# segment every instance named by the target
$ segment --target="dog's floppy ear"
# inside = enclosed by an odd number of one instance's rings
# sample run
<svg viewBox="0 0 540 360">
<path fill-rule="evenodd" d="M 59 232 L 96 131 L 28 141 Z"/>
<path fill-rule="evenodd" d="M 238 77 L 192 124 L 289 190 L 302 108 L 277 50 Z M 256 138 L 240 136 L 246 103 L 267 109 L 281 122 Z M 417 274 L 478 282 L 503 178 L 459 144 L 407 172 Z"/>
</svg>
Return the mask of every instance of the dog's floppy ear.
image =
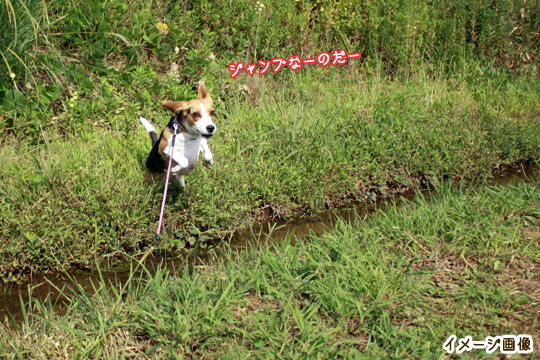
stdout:
<svg viewBox="0 0 540 360">
<path fill-rule="evenodd" d="M 199 99 L 204 99 L 208 100 L 212 102 L 212 99 L 206 87 L 204 82 L 201 79 L 198 84 L 198 95 Z"/>
<path fill-rule="evenodd" d="M 184 101 L 165 101 L 162 103 L 162 107 L 163 106 L 170 110 L 171 112 L 176 113 L 177 111 L 186 110 L 187 108 L 187 103 Z"/>
</svg>

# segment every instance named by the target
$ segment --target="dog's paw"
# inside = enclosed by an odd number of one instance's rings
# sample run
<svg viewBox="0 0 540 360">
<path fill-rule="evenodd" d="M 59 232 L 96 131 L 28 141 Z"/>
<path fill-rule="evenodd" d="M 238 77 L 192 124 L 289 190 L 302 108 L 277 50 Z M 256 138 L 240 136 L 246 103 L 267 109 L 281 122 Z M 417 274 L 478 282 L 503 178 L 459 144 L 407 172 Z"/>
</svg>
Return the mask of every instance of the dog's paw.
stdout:
<svg viewBox="0 0 540 360">
<path fill-rule="evenodd" d="M 212 169 L 213 163 L 213 159 L 211 158 L 209 159 L 203 159 L 203 166 L 205 166 L 205 167 L 210 169 L 211 167 Z"/>
<path fill-rule="evenodd" d="M 186 168 L 189 166 L 189 162 L 187 158 L 184 156 L 176 156 L 173 158 L 177 163 L 179 165 L 176 165 L 182 169 Z"/>
<path fill-rule="evenodd" d="M 205 166 L 207 168 L 211 168 L 213 165 L 213 154 L 209 151 L 203 153 L 203 166 Z"/>
</svg>

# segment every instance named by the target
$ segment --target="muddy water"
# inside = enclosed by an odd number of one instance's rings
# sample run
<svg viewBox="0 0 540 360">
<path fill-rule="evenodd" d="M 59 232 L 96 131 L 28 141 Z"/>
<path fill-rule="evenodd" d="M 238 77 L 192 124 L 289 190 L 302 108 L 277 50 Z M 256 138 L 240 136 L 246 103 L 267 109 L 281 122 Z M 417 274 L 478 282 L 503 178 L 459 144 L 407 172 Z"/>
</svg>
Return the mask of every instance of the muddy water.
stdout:
<svg viewBox="0 0 540 360">
<path fill-rule="evenodd" d="M 24 320 L 24 314 L 20 303 L 24 303 L 25 309 L 31 308 L 34 301 L 51 303 L 57 313 L 62 313 L 65 308 L 66 297 L 73 296 L 74 283 L 88 293 L 92 293 L 94 286 L 98 284 L 101 277 L 109 284 L 123 283 L 127 281 L 131 273 L 130 268 L 136 263 L 126 263 L 121 266 L 100 271 L 72 269 L 68 275 L 61 273 L 34 276 L 31 281 L 21 285 L 0 285 L 0 322 L 5 320 L 21 324 Z M 289 239 L 293 240 L 313 234 L 320 235 L 329 229 L 339 220 L 351 221 L 358 216 L 362 218 L 378 211 L 385 211 L 389 204 L 397 201 L 398 205 L 406 200 L 411 200 L 416 196 L 411 193 L 403 195 L 397 195 L 389 199 L 378 200 L 374 203 L 359 203 L 350 208 L 329 211 L 317 216 L 293 220 L 285 223 L 267 223 L 239 232 L 230 238 L 230 248 L 236 250 L 267 243 L 276 244 Z M 172 272 L 187 265 L 192 266 L 203 265 L 209 262 L 212 257 L 219 256 L 219 252 L 224 246 L 218 242 L 210 242 L 208 247 L 195 249 L 182 258 L 167 256 L 161 256 L 155 251 L 147 258 L 145 264 L 148 269 L 154 269 L 163 264 Z M 538 168 L 526 167 L 517 169 L 507 170 L 496 173 L 487 184 L 505 186 L 517 182 L 528 182 L 540 175 Z"/>
</svg>

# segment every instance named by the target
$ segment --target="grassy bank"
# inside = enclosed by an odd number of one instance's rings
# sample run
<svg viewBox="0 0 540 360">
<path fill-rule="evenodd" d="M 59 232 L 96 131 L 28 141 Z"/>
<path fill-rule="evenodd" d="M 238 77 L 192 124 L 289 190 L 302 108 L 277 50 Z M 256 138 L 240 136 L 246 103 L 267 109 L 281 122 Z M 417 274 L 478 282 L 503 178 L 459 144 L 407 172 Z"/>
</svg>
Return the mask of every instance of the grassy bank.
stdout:
<svg viewBox="0 0 540 360">
<path fill-rule="evenodd" d="M 112 0 L 107 2 L 92 0 L 78 3 L 62 0 L 45 2 L 38 0 L 8 0 L 0 4 L 0 31 L 6 35 L 0 39 L 0 98 L 7 111 L 12 109 L 11 102 L 19 104 L 24 96 L 41 96 L 40 109 L 46 109 L 50 101 L 61 99 L 74 85 L 91 94 L 94 87 L 99 87 L 102 79 L 119 77 L 128 84 L 139 66 L 166 72 L 176 63 L 175 81 L 198 81 L 200 77 L 215 77 L 210 65 L 214 62 L 226 70 L 228 63 L 241 61 L 248 62 L 292 55 L 313 56 L 320 52 L 341 49 L 362 51 L 364 59 L 370 62 L 380 61 L 388 74 L 403 73 L 426 62 L 442 65 L 448 73 L 468 68 L 472 58 L 487 65 L 523 73 L 536 73 L 539 59 L 538 27 L 540 6 L 536 1 L 501 0 L 496 3 L 485 1 L 426 1 L 322 0 L 288 1 L 277 4 L 269 1 L 245 0 L 230 2 L 207 0 L 196 3 L 185 1 Z M 152 92 L 159 92 L 160 84 L 153 84 Z"/>
<path fill-rule="evenodd" d="M 152 245 L 162 186 L 142 184 L 143 163 L 149 148 L 149 139 L 136 119 L 143 114 L 161 129 L 169 115 L 158 105 L 165 99 L 183 100 L 194 97 L 193 84 L 204 78 L 216 103 L 218 134 L 211 141 L 217 164 L 210 172 L 199 168 L 187 179 L 188 191 L 173 193 L 167 205 L 164 247 L 175 250 L 205 239 L 219 237 L 262 218 L 282 219 L 319 211 L 353 199 L 364 199 L 407 187 L 427 186 L 433 177 L 465 178 L 489 175 L 492 170 L 515 162 L 540 160 L 540 107 L 538 73 L 538 2 L 515 0 L 492 2 L 416 1 L 341 1 L 329 0 L 291 1 L 278 5 L 250 0 L 228 2 L 209 0 L 194 4 L 184 1 L 70 1 L 8 0 L 0 3 L 0 112 L 0 278 L 6 281 L 22 279 L 29 273 L 72 265 L 87 266 L 98 260 L 108 263 Z M 362 52 L 362 59 L 350 59 L 346 66 L 307 65 L 295 73 L 284 67 L 278 74 L 229 76 L 228 64 L 299 55 L 303 59 L 336 49 Z"/>
<path fill-rule="evenodd" d="M 314 69 L 280 81 L 269 78 L 255 79 L 239 89 L 232 82 L 218 115 L 218 133 L 210 142 L 215 158 L 215 167 L 209 171 L 200 167 L 187 178 L 187 191 L 172 192 L 165 211 L 165 247 L 181 248 L 190 243 L 222 235 L 262 218 L 284 219 L 299 214 L 316 212 L 351 199 L 362 199 L 412 186 L 426 186 L 433 177 L 447 176 L 458 179 L 489 175 L 493 169 L 519 161 L 540 159 L 540 103 L 537 84 L 526 78 L 485 75 L 472 84 L 465 79 L 430 78 L 421 72 L 398 81 L 356 71 L 352 73 L 335 69 Z M 19 277 L 22 271 L 37 271 L 65 266 L 91 264 L 101 256 L 111 259 L 141 250 L 152 243 L 163 187 L 161 183 L 150 186 L 143 184 L 144 160 L 150 148 L 148 136 L 120 94 L 111 94 L 103 105 L 111 125 L 81 132 L 76 135 L 63 135 L 53 130 L 40 130 L 31 137 L 7 137 L 0 149 L 0 239 L 0 273 L 6 280 Z M 168 114 L 154 105 L 142 113 L 160 128 L 167 120 Z M 73 112 L 73 124 L 79 120 Z M 214 87 L 214 94 L 224 90 Z M 91 106 L 81 99 L 82 106 Z"/>
<path fill-rule="evenodd" d="M 106 266 L 152 247 L 163 183 L 143 184 L 144 161 L 150 149 L 149 137 L 136 119 L 142 114 L 161 130 L 170 115 L 158 105 L 164 100 L 183 100 L 195 97 L 194 82 L 204 79 L 215 101 L 217 134 L 210 142 L 215 164 L 210 171 L 199 166 L 186 180 L 186 191 L 172 191 L 167 202 L 162 247 L 176 252 L 211 238 L 219 238 L 261 219 L 282 220 L 402 190 L 437 186 L 439 178 L 464 183 L 489 177 L 493 170 L 521 162 L 540 162 L 539 2 L 516 0 L 485 1 L 313 0 L 274 3 L 254 0 L 228 1 L 74 1 L 8 0 L 0 2 L 0 183 L 0 280 L 19 281 L 36 272 L 90 266 Z M 441 186 L 435 200 L 418 199 L 413 204 L 349 224 L 339 224 L 326 235 L 237 254 L 227 253 L 204 267 L 172 273 L 162 270 L 148 279 L 134 279 L 113 289 L 98 283 L 96 296 L 73 296 L 66 315 L 53 314 L 49 304 L 32 303 L 33 311 L 21 328 L 0 324 L 0 358 L 212 358 L 216 357 L 327 358 L 354 356 L 358 358 L 443 358 L 442 344 L 450 334 L 477 339 L 504 334 L 531 334 L 539 344 L 538 293 L 540 202 L 537 183 L 473 192 Z M 294 72 L 285 67 L 278 74 L 229 76 L 228 64 L 299 55 L 303 59 L 336 49 L 362 53 L 362 59 L 350 59 L 346 66 L 307 65 Z M 480 350 L 462 356 L 476 358 Z"/>
<path fill-rule="evenodd" d="M 48 311 L 46 304 L 33 304 L 34 311 L 22 328 L 0 327 L 0 352 L 8 359 L 29 358 L 124 358 L 130 356 L 145 358 L 345 358 L 446 358 L 441 344 L 452 334 L 482 341 L 486 336 L 532 334 L 538 355 L 540 325 L 538 316 L 540 252 L 540 198 L 537 181 L 530 184 L 520 184 L 502 188 L 483 188 L 477 192 L 441 187 L 433 199 L 421 197 L 399 208 L 393 207 L 368 219 L 359 219 L 349 224 L 341 223 L 324 235 L 304 239 L 293 246 L 285 243 L 269 248 L 243 251 L 240 255 L 229 253 L 194 271 L 173 273 L 162 271 L 146 280 L 134 280 L 109 290 L 99 283 L 95 297 L 80 296 L 72 298 L 66 315 L 58 316 Z M 465 358 L 477 358 L 485 353 L 479 349 L 459 355 Z"/>
</svg>

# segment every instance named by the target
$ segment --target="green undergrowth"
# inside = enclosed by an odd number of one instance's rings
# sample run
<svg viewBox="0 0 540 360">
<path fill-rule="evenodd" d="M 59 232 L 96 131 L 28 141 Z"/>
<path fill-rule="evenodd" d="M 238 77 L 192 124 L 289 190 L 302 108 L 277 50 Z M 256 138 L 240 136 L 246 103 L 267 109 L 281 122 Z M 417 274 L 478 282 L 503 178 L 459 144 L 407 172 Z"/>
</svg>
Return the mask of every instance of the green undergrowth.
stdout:
<svg viewBox="0 0 540 360">
<path fill-rule="evenodd" d="M 163 247 L 176 250 L 212 238 L 221 237 L 263 218 L 279 220 L 320 211 L 353 200 L 371 199 L 399 189 L 426 187 L 434 177 L 466 178 L 489 176 L 493 169 L 525 161 L 539 161 L 538 13 L 538 1 L 390 1 L 314 0 L 277 3 L 251 0 L 233 1 L 84 1 L 5 0 L 0 5 L 0 139 L 0 279 L 20 280 L 28 274 L 70 265 L 87 267 L 100 257 L 107 265 L 127 254 L 137 253 L 152 245 L 163 184 L 142 184 L 143 166 L 150 142 L 136 119 L 142 114 L 161 130 L 169 116 L 159 105 L 162 101 L 194 98 L 194 83 L 203 78 L 215 101 L 218 131 L 211 143 L 217 165 L 209 171 L 199 168 L 187 179 L 187 191 L 172 191 L 166 210 Z M 245 72 L 230 80 L 228 64 L 294 56 L 304 59 L 336 49 L 362 53 L 361 59 L 350 59 L 345 66 L 306 65 L 294 73 L 286 67 L 279 72 L 250 76 Z"/>
<path fill-rule="evenodd" d="M 533 336 L 535 355 L 538 351 L 540 327 L 537 308 L 540 261 L 540 197 L 538 180 L 504 187 L 483 187 L 477 191 L 439 184 L 434 195 L 421 195 L 402 206 L 391 206 L 369 218 L 357 218 L 349 223 L 339 222 L 324 235 L 303 238 L 293 245 L 288 242 L 243 250 L 239 253 L 225 251 L 204 266 L 175 272 L 159 269 L 152 275 L 131 278 L 127 283 L 108 286 L 98 281 L 95 295 L 67 296 L 68 310 L 64 315 L 56 315 L 47 302 L 32 301 L 22 327 L 0 325 L 0 351 L 6 359 L 39 358 L 210 358 L 236 359 L 240 358 L 289 359 L 293 358 L 416 359 L 448 359 L 442 345 L 450 335 L 481 341 L 487 336 L 528 334 Z M 489 357 L 483 350 L 472 350 L 458 356 L 473 359 Z"/>
<path fill-rule="evenodd" d="M 443 65 L 450 72 L 466 67 L 472 58 L 495 67 L 522 73 L 538 73 L 538 28 L 540 4 L 534 1 L 509 0 L 491 1 L 463 1 L 443 0 L 435 1 L 315 0 L 275 2 L 254 0 L 242 0 L 231 2 L 208 0 L 196 2 L 182 1 L 113 0 L 109 1 L 89 0 L 84 2 L 28 0 L 5 0 L 0 5 L 0 30 L 4 35 L 0 40 L 0 108 L 19 110 L 25 99 L 32 99 L 32 107 L 48 108 L 51 101 L 61 100 L 75 86 L 91 93 L 103 78 L 120 77 L 127 82 L 135 68 L 142 63 L 160 72 L 172 72 L 177 81 L 198 81 L 200 77 L 209 74 L 209 64 L 216 63 L 225 69 L 229 63 L 242 61 L 256 63 L 258 59 L 287 58 L 292 55 L 315 56 L 322 51 L 331 52 L 335 49 L 344 49 L 350 52 L 361 51 L 368 61 L 381 60 L 387 73 L 403 72 L 426 61 Z"/>
<path fill-rule="evenodd" d="M 171 190 L 165 210 L 164 240 L 160 245 L 170 249 L 179 249 L 194 243 L 222 236 L 264 218 L 279 220 L 320 211 L 354 199 L 363 200 L 390 193 L 396 189 L 426 187 L 436 177 L 459 179 L 489 176 L 492 170 L 526 160 L 537 161 L 540 157 L 540 103 L 537 84 L 525 78 L 484 75 L 472 84 L 461 78 L 430 78 L 422 73 L 392 81 L 380 76 L 327 69 L 313 70 L 281 81 L 254 79 L 237 88 L 233 81 L 214 92 L 227 91 L 228 96 L 215 95 L 218 132 L 209 144 L 214 153 L 215 165 L 210 171 L 199 166 L 186 180 L 187 190 Z M 134 113 L 128 111 L 129 104 L 121 101 L 122 94 L 113 94 L 107 99 L 118 106 L 107 105 L 111 125 L 94 127 L 74 134 L 62 134 L 60 128 L 40 129 L 30 137 L 7 137 L 0 150 L 0 275 L 7 280 L 19 278 L 27 271 L 34 272 L 70 265 L 87 266 L 103 255 L 110 260 L 140 251 L 153 244 L 163 186 L 162 182 L 143 184 L 144 162 L 150 148 L 150 140 Z M 153 107 L 142 113 L 160 130 L 170 117 L 166 110 Z M 73 115 L 72 124 L 80 120 Z"/>
</svg>

